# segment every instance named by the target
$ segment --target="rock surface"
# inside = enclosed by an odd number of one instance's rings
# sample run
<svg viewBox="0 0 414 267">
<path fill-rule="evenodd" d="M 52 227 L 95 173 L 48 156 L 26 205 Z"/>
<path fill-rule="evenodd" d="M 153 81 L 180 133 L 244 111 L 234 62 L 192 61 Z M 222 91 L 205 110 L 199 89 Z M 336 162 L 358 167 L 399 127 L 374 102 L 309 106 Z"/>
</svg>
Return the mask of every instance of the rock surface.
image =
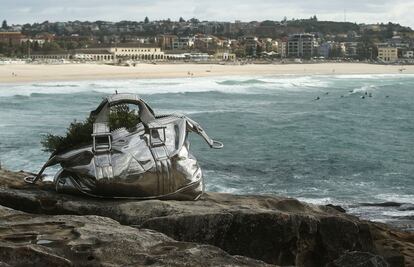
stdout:
<svg viewBox="0 0 414 267">
<path fill-rule="evenodd" d="M 351 251 L 368 253 L 374 257 L 377 255 L 391 266 L 414 266 L 414 234 L 394 230 L 385 225 L 363 221 L 339 211 L 333 207 L 319 206 L 303 203 L 294 199 L 269 196 L 238 196 L 226 194 L 212 193 L 205 194 L 199 201 L 129 201 L 101 200 L 55 193 L 50 183 L 45 182 L 38 185 L 26 185 L 21 180 L 26 174 L 0 171 L 0 204 L 14 209 L 32 213 L 56 215 L 68 214 L 79 215 L 95 215 L 110 218 L 122 224 L 131 226 L 139 231 L 147 229 L 162 233 L 175 240 L 200 244 L 208 244 L 222 249 L 216 249 L 229 257 L 223 250 L 232 255 L 240 255 L 273 264 L 285 266 L 329 266 Z M 227 260 L 248 260 L 236 257 Z M 169 265 L 161 261 L 159 265 Z M 67 218 L 79 218 L 74 216 Z"/>
<path fill-rule="evenodd" d="M 156 231 L 145 229 L 138 229 L 122 225 L 111 219 L 94 215 L 84 216 L 63 215 L 55 216 L 34 215 L 13 210 L 0 206 L 0 266 L 53 266 L 150 266 L 270 266 L 262 262 L 239 256 L 232 256 L 217 247 L 206 245 L 184 242 L 178 242 Z"/>
<path fill-rule="evenodd" d="M 389 264 L 380 256 L 365 252 L 347 252 L 338 259 L 333 262 L 329 267 L 389 267 Z"/>
</svg>

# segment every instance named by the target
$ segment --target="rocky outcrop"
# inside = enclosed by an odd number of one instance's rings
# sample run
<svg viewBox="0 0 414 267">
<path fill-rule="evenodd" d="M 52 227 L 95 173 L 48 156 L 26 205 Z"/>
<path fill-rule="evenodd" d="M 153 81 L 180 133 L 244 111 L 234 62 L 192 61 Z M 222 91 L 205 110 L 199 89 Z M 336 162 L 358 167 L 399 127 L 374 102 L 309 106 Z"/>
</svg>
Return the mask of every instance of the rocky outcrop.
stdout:
<svg viewBox="0 0 414 267">
<path fill-rule="evenodd" d="M 17 210 L 33 213 L 56 215 L 71 214 L 80 216 L 71 216 L 67 218 L 87 218 L 91 215 L 101 216 L 104 223 L 110 218 L 131 229 L 136 229 L 137 233 L 151 229 L 153 233 L 162 233 L 168 236 L 171 242 L 189 242 L 193 245 L 204 246 L 224 253 L 228 260 L 247 260 L 247 258 L 231 257 L 227 254 L 238 255 L 263 261 L 267 263 L 285 266 L 335 266 L 341 258 L 349 261 L 353 256 L 348 252 L 367 253 L 380 262 L 385 262 L 390 266 L 414 266 L 414 234 L 394 230 L 385 225 L 362 221 L 355 217 L 346 214 L 334 207 L 319 206 L 303 203 L 293 199 L 270 196 L 238 196 L 226 194 L 212 193 L 205 194 L 199 201 L 125 201 L 103 200 L 59 194 L 55 193 L 50 183 L 42 183 L 36 186 L 23 184 L 22 179 L 26 174 L 0 171 L 0 204 Z M 161 261 L 159 265 L 169 265 Z"/>
<path fill-rule="evenodd" d="M 257 266 L 271 266 L 262 262 L 244 257 L 230 255 L 217 247 L 186 242 L 178 242 L 156 231 L 145 229 L 138 229 L 122 225 L 111 219 L 94 215 L 82 216 L 61 215 L 57 216 L 47 216 L 35 215 L 16 211 L 0 206 L 0 266 L 135 266 Z"/>
<path fill-rule="evenodd" d="M 389 264 L 381 257 L 380 256 L 365 252 L 347 252 L 338 259 L 333 262 L 333 263 L 328 266 L 330 267 L 389 267 Z"/>
</svg>

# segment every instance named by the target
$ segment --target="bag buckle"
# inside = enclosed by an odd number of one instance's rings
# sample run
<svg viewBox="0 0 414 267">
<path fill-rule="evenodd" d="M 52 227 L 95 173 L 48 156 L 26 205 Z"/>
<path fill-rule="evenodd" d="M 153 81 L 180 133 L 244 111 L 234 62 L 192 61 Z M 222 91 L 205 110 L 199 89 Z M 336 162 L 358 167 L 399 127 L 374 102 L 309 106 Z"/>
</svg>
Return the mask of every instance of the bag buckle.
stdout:
<svg viewBox="0 0 414 267">
<path fill-rule="evenodd" d="M 99 152 L 97 153 L 104 152 L 110 152 L 112 148 L 111 139 L 111 133 L 99 133 L 97 134 L 92 134 L 93 142 L 93 152 Z"/>
<path fill-rule="evenodd" d="M 149 128 L 149 143 L 150 147 L 156 147 L 163 146 L 165 145 L 166 137 L 166 126 L 157 126 Z M 163 138 L 159 135 L 159 131 L 157 131 L 161 129 L 162 130 Z"/>
</svg>

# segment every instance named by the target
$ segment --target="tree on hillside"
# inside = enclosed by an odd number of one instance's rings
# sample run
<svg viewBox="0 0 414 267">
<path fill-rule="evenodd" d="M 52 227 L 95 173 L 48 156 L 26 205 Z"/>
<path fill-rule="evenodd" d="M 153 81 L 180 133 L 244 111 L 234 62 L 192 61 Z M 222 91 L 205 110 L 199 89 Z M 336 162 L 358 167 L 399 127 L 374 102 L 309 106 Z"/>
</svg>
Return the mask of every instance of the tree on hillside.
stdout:
<svg viewBox="0 0 414 267">
<path fill-rule="evenodd" d="M 185 22 L 185 21 L 182 16 L 181 18 L 180 16 L 179 21 L 181 23 Z"/>
<path fill-rule="evenodd" d="M 198 24 L 200 21 L 199 20 L 195 18 L 191 18 L 190 21 L 190 22 L 194 24 Z"/>
<path fill-rule="evenodd" d="M 7 29 L 8 27 L 7 21 L 5 20 L 3 20 L 2 25 L 1 29 L 2 28 L 3 29 Z"/>
<path fill-rule="evenodd" d="M 144 23 L 147 24 L 150 22 L 148 17 L 146 16 L 144 20 Z"/>
<path fill-rule="evenodd" d="M 42 48 L 43 51 L 46 52 L 52 52 L 63 51 L 63 50 L 59 45 L 57 42 L 45 42 Z"/>
</svg>

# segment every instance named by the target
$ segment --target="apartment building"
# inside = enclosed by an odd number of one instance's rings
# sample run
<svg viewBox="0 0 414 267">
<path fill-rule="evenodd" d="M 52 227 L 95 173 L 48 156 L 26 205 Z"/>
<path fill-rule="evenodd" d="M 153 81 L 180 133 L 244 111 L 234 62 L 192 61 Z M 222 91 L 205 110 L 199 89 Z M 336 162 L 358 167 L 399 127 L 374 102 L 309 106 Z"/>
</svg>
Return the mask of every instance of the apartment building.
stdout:
<svg viewBox="0 0 414 267">
<path fill-rule="evenodd" d="M 19 45 L 24 37 L 22 33 L 20 32 L 0 32 L 0 43 L 4 43 L 10 45 Z"/>
<path fill-rule="evenodd" d="M 394 62 L 398 60 L 398 48 L 394 47 L 390 47 L 388 46 L 386 47 L 378 47 L 378 59 L 385 62 Z"/>
<path fill-rule="evenodd" d="M 290 57 L 301 58 L 310 58 L 316 55 L 316 53 L 315 49 L 317 46 L 317 42 L 315 37 L 314 34 L 310 34 L 306 33 L 304 34 L 294 34 L 289 36 L 288 41 L 288 45 L 287 49 L 289 58 Z"/>
</svg>

